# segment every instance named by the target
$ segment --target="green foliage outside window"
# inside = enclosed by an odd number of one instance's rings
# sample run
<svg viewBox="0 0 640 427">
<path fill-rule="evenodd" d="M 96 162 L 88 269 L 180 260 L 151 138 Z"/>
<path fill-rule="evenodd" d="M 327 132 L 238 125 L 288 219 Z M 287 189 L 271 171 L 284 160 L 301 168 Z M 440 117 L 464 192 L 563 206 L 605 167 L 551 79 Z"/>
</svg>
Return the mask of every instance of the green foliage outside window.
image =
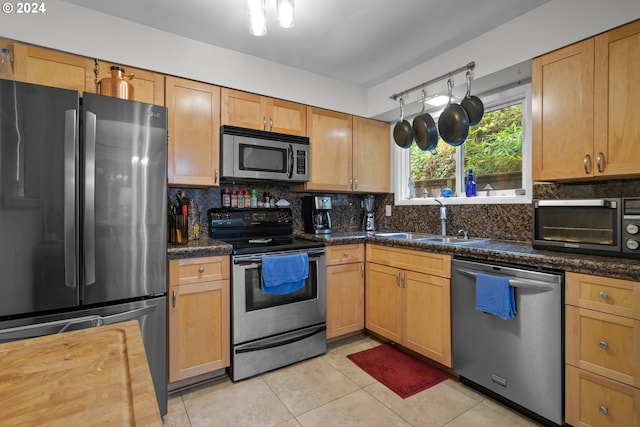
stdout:
<svg viewBox="0 0 640 427">
<path fill-rule="evenodd" d="M 476 175 L 487 175 L 522 171 L 522 104 L 517 104 L 485 113 L 480 123 L 470 128 L 468 136 L 463 146 L 465 153 L 465 170 L 473 169 Z M 411 178 L 415 181 L 455 178 L 455 147 L 450 146 L 440 139 L 437 148 L 437 155 L 420 150 L 415 144 L 411 146 L 410 157 L 410 168 Z"/>
</svg>

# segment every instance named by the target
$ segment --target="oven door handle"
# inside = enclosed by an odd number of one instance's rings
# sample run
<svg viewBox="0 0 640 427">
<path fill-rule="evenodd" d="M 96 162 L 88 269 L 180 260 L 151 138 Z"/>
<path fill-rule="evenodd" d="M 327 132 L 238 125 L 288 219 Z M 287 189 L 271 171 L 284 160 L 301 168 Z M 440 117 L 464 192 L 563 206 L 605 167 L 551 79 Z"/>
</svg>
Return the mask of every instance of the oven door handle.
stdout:
<svg viewBox="0 0 640 427">
<path fill-rule="evenodd" d="M 267 254 L 251 254 L 249 255 L 241 255 L 233 257 L 233 263 L 236 265 L 261 264 L 262 260 L 262 256 Z M 321 249 L 305 251 L 308 255 L 309 260 L 317 259 L 325 255 L 325 248 L 319 248 Z M 268 253 L 268 256 L 276 255 L 280 253 L 270 252 L 272 253 Z"/>
<path fill-rule="evenodd" d="M 557 285 L 539 281 L 528 279 L 519 278 L 515 279 L 515 278 L 509 280 L 509 286 L 516 287 L 514 288 L 531 289 L 545 291 L 547 291 L 555 289 Z M 455 270 L 466 276 L 475 278 L 477 276 L 477 272 L 459 268 Z"/>
<path fill-rule="evenodd" d="M 324 324 L 310 330 L 305 329 L 298 334 L 293 335 L 289 335 L 283 340 L 276 339 L 272 341 L 245 345 L 235 350 L 236 353 L 245 353 L 269 349 L 282 346 L 303 340 L 319 333 L 326 331 L 326 325 Z"/>
</svg>

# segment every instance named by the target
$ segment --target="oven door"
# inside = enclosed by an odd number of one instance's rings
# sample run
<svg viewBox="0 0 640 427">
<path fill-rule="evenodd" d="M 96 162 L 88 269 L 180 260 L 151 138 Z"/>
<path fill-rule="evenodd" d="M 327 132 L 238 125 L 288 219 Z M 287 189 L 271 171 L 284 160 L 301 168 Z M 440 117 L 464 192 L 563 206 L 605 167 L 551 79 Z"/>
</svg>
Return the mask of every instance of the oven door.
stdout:
<svg viewBox="0 0 640 427">
<path fill-rule="evenodd" d="M 581 200 L 534 200 L 533 219 L 533 248 L 548 249 L 575 252 L 612 255 L 621 251 L 621 223 L 620 219 L 621 199 L 585 199 Z"/>
<path fill-rule="evenodd" d="M 261 292 L 261 254 L 239 255 L 233 256 L 232 293 L 233 345 L 239 344 L 315 325 L 325 324 L 326 320 L 326 268 L 324 247 L 305 250 L 309 259 L 309 274 L 303 287 L 294 292 L 284 295 L 278 295 Z M 290 255 L 301 251 L 287 251 L 276 253 L 270 251 L 269 255 Z"/>
</svg>

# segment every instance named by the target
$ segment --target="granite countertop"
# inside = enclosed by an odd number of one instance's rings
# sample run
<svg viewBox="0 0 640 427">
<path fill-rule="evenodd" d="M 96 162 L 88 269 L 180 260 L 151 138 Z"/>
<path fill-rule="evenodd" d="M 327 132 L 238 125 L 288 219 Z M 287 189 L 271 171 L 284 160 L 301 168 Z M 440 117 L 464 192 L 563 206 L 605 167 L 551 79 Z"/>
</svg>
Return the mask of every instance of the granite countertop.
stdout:
<svg viewBox="0 0 640 427">
<path fill-rule="evenodd" d="M 342 231 L 332 233 L 328 235 L 296 234 L 296 237 L 323 242 L 327 245 L 335 245 L 355 243 L 372 243 L 396 247 L 428 251 L 483 261 L 513 264 L 525 266 L 567 271 L 640 281 L 640 262 L 635 259 L 568 253 L 555 251 L 533 249 L 531 243 L 491 240 L 483 240 L 457 245 L 419 241 L 386 237 L 373 236 L 361 231 Z"/>
<path fill-rule="evenodd" d="M 191 241 L 186 244 L 180 245 L 173 245 L 169 244 L 167 248 L 168 259 L 170 259 L 216 256 L 229 255 L 232 253 L 232 245 L 221 241 L 212 239 L 205 234 L 202 234 L 199 240 Z"/>
</svg>

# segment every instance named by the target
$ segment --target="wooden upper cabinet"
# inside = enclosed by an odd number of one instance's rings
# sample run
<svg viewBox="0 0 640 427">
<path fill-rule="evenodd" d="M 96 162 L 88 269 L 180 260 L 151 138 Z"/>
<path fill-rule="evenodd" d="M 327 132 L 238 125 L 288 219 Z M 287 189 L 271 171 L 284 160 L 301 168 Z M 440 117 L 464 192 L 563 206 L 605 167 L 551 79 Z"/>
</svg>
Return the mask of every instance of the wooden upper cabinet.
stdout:
<svg viewBox="0 0 640 427">
<path fill-rule="evenodd" d="M 133 100 L 135 101 L 159 105 L 164 105 L 165 98 L 164 95 L 164 75 L 145 70 L 133 68 L 126 65 L 117 64 L 101 61 L 98 62 L 99 71 L 98 80 L 111 76 L 110 67 L 116 65 L 120 65 L 125 70 L 124 75 L 131 76 L 130 82 L 133 86 L 134 90 Z M 95 74 L 94 72 L 86 86 L 88 87 L 95 82 Z"/>
<path fill-rule="evenodd" d="M 168 109 L 168 132 L 169 136 L 168 157 L 168 179 L 169 185 L 210 187 L 219 185 L 219 147 L 220 107 L 220 87 L 176 77 L 166 76 L 166 105 Z"/>
<path fill-rule="evenodd" d="M 255 94 L 231 89 L 223 88 L 221 93 L 222 101 L 222 109 L 221 118 L 222 124 L 267 131 L 295 135 L 306 136 L 306 106 L 298 103 L 262 96 Z"/>
<path fill-rule="evenodd" d="M 587 178 L 628 177 L 640 175 L 640 124 L 633 102 L 640 96 L 640 21 L 636 21 L 534 59 L 532 66 L 533 107 L 532 112 L 533 161 L 532 174 L 534 181 L 575 180 Z"/>
<path fill-rule="evenodd" d="M 636 103 L 640 96 L 640 20 L 639 20 L 595 37 L 595 111 L 594 152 L 596 159 L 596 167 L 594 167 L 594 176 L 623 176 L 640 174 L 640 122 Z M 598 159 L 600 159 L 600 167 L 598 167 Z"/>
<path fill-rule="evenodd" d="M 383 192 L 388 193 L 390 189 L 390 130 L 389 123 L 353 116 L 353 190 L 360 192 Z"/>
<path fill-rule="evenodd" d="M 49 49 L 29 45 L 21 43 L 13 43 L 14 78 L 19 81 L 73 90 L 80 92 L 96 92 L 95 88 L 93 71 L 94 65 L 94 60 L 89 58 Z"/>
<path fill-rule="evenodd" d="M 532 155 L 533 159 L 532 176 L 534 181 L 582 178 L 592 176 L 593 130 L 594 113 L 593 82 L 594 77 L 593 64 L 594 57 L 593 38 L 569 46 L 534 59 L 532 66 L 532 136 L 533 140 Z"/>
<path fill-rule="evenodd" d="M 307 132 L 310 139 L 310 181 L 304 184 L 304 190 L 338 191 L 343 192 L 352 190 L 352 139 L 353 123 L 352 116 L 345 114 L 309 106 L 307 110 Z"/>
</svg>

